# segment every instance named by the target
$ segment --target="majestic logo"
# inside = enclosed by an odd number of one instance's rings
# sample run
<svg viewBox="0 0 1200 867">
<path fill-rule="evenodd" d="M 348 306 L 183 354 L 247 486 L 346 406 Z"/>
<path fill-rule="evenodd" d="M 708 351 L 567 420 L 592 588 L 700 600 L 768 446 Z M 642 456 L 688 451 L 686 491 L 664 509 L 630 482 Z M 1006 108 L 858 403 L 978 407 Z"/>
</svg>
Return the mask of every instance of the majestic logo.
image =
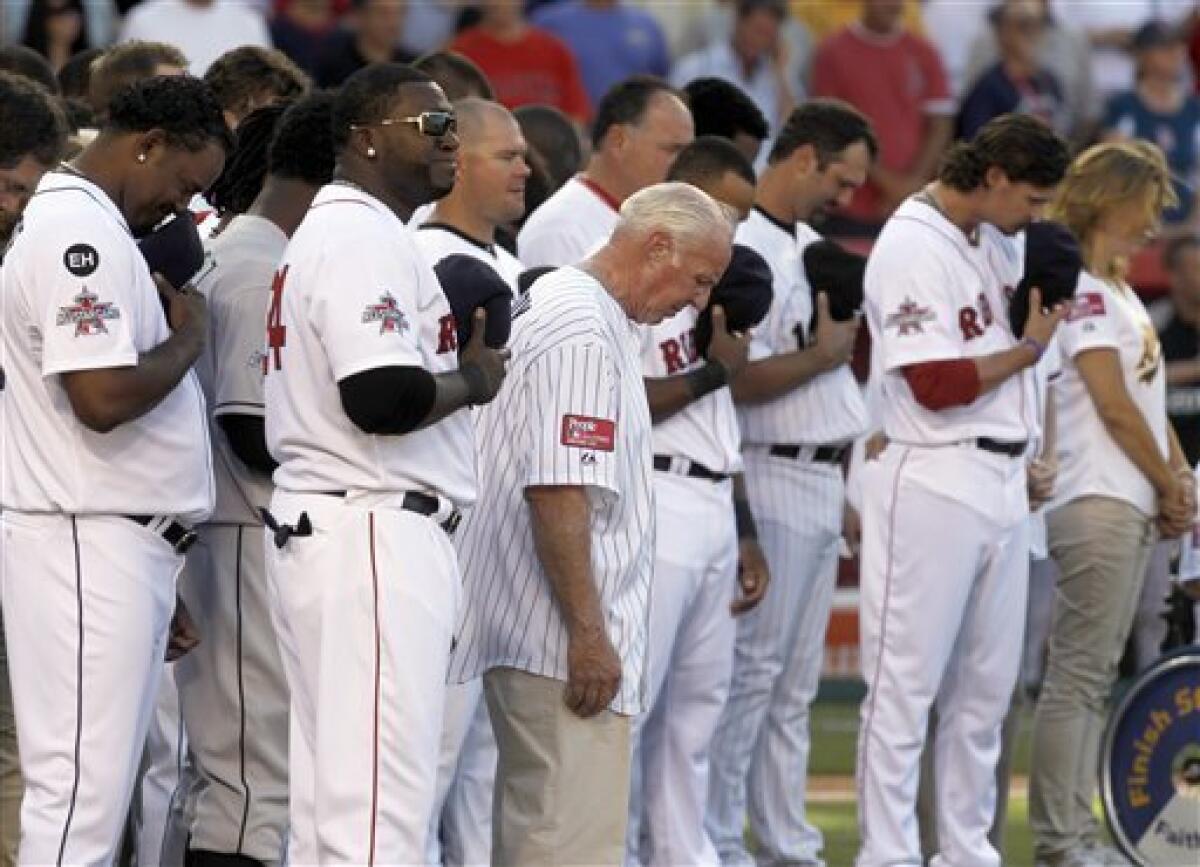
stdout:
<svg viewBox="0 0 1200 867">
<path fill-rule="evenodd" d="M 896 328 L 898 336 L 904 336 L 923 333 L 923 324 L 937 318 L 928 307 L 923 307 L 907 296 L 894 313 L 888 314 L 885 320 L 885 328 Z"/>
<path fill-rule="evenodd" d="M 390 333 L 402 334 L 409 329 L 408 319 L 399 308 L 396 300 L 391 293 L 384 291 L 379 298 L 379 303 L 367 305 L 362 315 L 362 323 L 380 322 L 379 334 Z"/>
<path fill-rule="evenodd" d="M 120 312 L 116 305 L 110 302 L 101 302 L 95 294 L 88 291 L 85 286 L 74 298 L 75 305 L 60 307 L 56 321 L 56 326 L 75 325 L 75 337 L 109 333 L 104 321 L 120 319 Z"/>
</svg>

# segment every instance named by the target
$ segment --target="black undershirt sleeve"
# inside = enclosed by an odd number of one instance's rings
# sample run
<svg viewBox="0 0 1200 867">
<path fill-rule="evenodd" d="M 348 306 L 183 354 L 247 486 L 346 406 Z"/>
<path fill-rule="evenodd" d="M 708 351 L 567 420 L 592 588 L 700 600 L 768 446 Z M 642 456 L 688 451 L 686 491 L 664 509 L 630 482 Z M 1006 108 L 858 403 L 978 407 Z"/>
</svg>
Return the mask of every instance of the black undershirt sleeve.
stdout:
<svg viewBox="0 0 1200 867">
<path fill-rule="evenodd" d="M 218 423 L 225 434 L 236 457 L 249 468 L 269 476 L 278 465 L 267 449 L 265 437 L 265 421 L 263 417 L 240 414 L 223 414 L 218 417 Z"/>
<path fill-rule="evenodd" d="M 436 398 L 437 388 L 433 375 L 422 368 L 409 366 L 389 366 L 367 370 L 347 377 L 338 383 L 343 409 L 354 424 L 367 434 L 405 434 L 417 429 L 433 407 Z"/>
</svg>

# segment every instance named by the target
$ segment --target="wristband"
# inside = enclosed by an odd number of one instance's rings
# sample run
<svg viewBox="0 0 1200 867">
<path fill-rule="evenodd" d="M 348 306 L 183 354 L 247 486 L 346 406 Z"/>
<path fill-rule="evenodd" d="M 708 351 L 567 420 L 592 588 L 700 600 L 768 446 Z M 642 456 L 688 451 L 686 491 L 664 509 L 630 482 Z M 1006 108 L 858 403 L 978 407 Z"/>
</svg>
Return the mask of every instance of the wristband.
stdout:
<svg viewBox="0 0 1200 867">
<path fill-rule="evenodd" d="M 692 399 L 696 400 L 728 384 L 728 372 L 724 365 L 719 362 L 710 361 L 700 368 L 685 375 L 688 383 Z"/>
<path fill-rule="evenodd" d="M 738 539 L 757 539 L 757 531 L 752 512 L 746 499 L 734 499 L 735 521 Z"/>
<path fill-rule="evenodd" d="M 1035 351 L 1035 364 L 1040 360 L 1046 348 L 1046 346 L 1032 337 L 1025 336 L 1019 345 L 1032 347 Z"/>
</svg>

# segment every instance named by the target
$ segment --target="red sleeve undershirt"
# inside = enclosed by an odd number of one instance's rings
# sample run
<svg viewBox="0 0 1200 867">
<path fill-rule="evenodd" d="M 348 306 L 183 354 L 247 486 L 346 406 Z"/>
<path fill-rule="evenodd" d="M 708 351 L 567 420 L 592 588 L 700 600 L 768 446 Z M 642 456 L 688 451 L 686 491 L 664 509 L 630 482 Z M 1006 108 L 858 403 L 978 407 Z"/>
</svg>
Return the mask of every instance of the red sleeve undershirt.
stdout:
<svg viewBox="0 0 1200 867">
<path fill-rule="evenodd" d="M 977 367 L 973 359 L 947 359 L 917 363 L 903 367 L 904 374 L 916 401 L 928 410 L 937 411 L 956 406 L 963 406 L 971 403 L 979 396 L 981 384 Z"/>
</svg>

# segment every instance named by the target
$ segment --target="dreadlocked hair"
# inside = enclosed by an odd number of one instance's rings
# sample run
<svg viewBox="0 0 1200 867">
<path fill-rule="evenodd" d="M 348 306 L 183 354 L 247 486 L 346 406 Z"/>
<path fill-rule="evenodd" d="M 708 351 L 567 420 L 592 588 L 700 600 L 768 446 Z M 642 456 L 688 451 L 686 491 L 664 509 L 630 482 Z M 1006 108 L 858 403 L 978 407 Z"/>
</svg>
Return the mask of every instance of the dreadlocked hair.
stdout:
<svg viewBox="0 0 1200 867">
<path fill-rule="evenodd" d="M 221 216 L 242 214 L 248 209 L 261 190 L 268 170 L 268 158 L 269 146 L 279 120 L 290 103 L 280 102 L 259 108 L 245 117 L 236 130 L 234 149 L 225 164 L 224 169 L 207 194 L 207 198 Z"/>
</svg>

